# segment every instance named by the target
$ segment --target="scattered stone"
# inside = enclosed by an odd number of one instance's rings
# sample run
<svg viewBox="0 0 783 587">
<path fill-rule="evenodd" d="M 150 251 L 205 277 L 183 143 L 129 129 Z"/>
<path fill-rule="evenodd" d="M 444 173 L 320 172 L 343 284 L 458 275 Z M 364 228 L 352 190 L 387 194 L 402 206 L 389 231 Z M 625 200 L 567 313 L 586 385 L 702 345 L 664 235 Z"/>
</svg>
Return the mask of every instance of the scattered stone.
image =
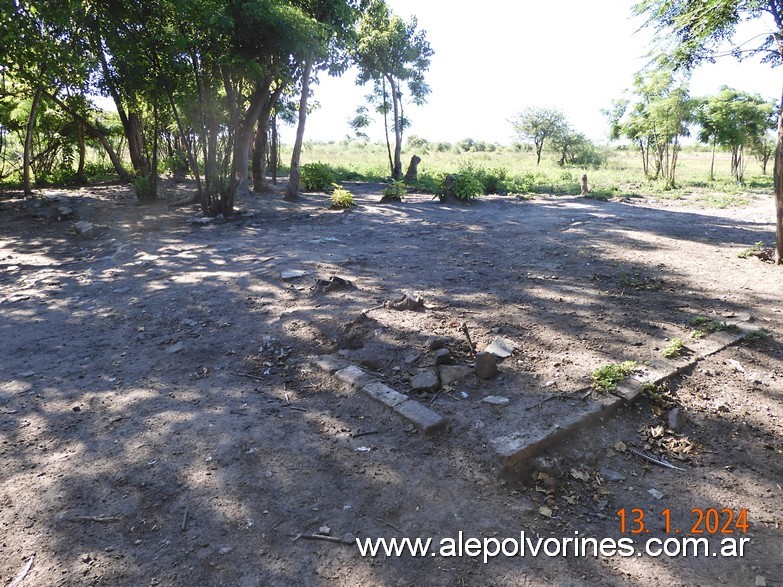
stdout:
<svg viewBox="0 0 783 587">
<path fill-rule="evenodd" d="M 218 553 L 218 554 L 222 555 L 226 555 L 233 551 L 233 548 L 230 546 L 223 546 L 219 548 Z"/>
<path fill-rule="evenodd" d="M 488 396 L 483 398 L 482 402 L 497 406 L 505 406 L 510 403 L 510 399 L 500 396 Z"/>
<path fill-rule="evenodd" d="M 483 351 L 489 353 L 499 358 L 506 358 L 510 356 L 517 347 L 515 342 L 503 337 L 496 337 Z"/>
<path fill-rule="evenodd" d="M 320 535 L 329 536 L 331 535 L 331 528 L 328 526 L 324 525 L 319 528 L 319 532 L 318 532 Z"/>
<path fill-rule="evenodd" d="M 164 350 L 164 352 L 168 354 L 172 354 L 176 353 L 180 351 L 184 348 L 184 345 L 181 341 L 171 345 Z"/>
<path fill-rule="evenodd" d="M 558 459 L 553 457 L 540 456 L 532 459 L 531 464 L 533 470 L 544 473 L 550 477 L 557 478 L 561 477 L 563 473 Z"/>
<path fill-rule="evenodd" d="M 440 388 L 441 383 L 436 374 L 430 371 L 422 371 L 413 377 L 411 381 L 411 387 L 413 391 L 424 391 L 429 392 L 434 391 Z"/>
<path fill-rule="evenodd" d="M 78 235 L 83 236 L 91 236 L 94 230 L 94 226 L 91 222 L 85 221 L 79 221 L 74 224 L 74 229 Z"/>
<path fill-rule="evenodd" d="M 442 348 L 437 350 L 434 354 L 435 364 L 438 365 L 449 365 L 453 363 L 453 359 L 449 350 L 445 348 Z"/>
<path fill-rule="evenodd" d="M 757 575 L 755 579 L 755 587 L 766 587 L 767 584 L 765 576 Z"/>
<path fill-rule="evenodd" d="M 626 476 L 619 472 L 606 468 L 601 468 L 600 473 L 603 478 L 610 481 L 622 481 L 626 480 Z"/>
<path fill-rule="evenodd" d="M 446 420 L 441 416 L 432 410 L 413 400 L 409 400 L 395 407 L 394 411 L 411 422 L 419 429 L 428 434 L 436 431 L 446 425 Z"/>
<path fill-rule="evenodd" d="M 663 499 L 664 495 L 663 493 L 656 489 L 653 488 L 648 490 L 648 493 L 658 500 Z"/>
<path fill-rule="evenodd" d="M 312 292 L 315 295 L 327 293 L 343 289 L 353 288 L 354 284 L 348 280 L 338 276 L 331 276 L 328 280 L 317 279 L 313 287 Z"/>
<path fill-rule="evenodd" d="M 667 420 L 668 428 L 676 432 L 681 432 L 684 428 L 687 422 L 687 418 L 681 408 L 677 407 L 670 410 L 667 415 Z"/>
<path fill-rule="evenodd" d="M 290 280 L 300 278 L 305 276 L 309 274 L 309 272 L 305 270 L 295 269 L 289 269 L 281 271 L 281 279 L 286 280 Z"/>
<path fill-rule="evenodd" d="M 475 367 L 477 376 L 482 379 L 489 379 L 493 377 L 498 373 L 496 357 L 492 354 L 487 352 L 481 352 L 476 355 L 476 367 Z"/>
<path fill-rule="evenodd" d="M 457 365 L 440 365 L 439 370 L 440 380 L 443 386 L 448 386 L 464 379 L 470 375 L 472 371 L 469 367 Z"/>
<path fill-rule="evenodd" d="M 365 394 L 379 402 L 391 408 L 393 408 L 402 403 L 408 401 L 408 397 L 380 382 L 376 382 L 365 386 L 361 389 Z"/>
<path fill-rule="evenodd" d="M 192 218 L 190 221 L 191 224 L 200 225 L 206 225 L 211 223 L 216 219 L 213 217 L 195 217 L 197 218 Z"/>
<path fill-rule="evenodd" d="M 57 214 L 58 220 L 66 220 L 71 218 L 74 216 L 74 212 L 72 208 L 65 206 L 59 206 L 57 209 Z"/>
</svg>

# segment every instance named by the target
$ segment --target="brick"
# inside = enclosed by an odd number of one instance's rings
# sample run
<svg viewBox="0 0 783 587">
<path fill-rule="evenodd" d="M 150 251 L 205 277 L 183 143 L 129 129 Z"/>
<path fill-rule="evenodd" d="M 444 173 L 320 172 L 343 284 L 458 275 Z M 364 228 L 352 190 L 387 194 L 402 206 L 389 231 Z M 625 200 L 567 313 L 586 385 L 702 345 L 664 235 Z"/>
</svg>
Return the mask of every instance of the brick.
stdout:
<svg viewBox="0 0 783 587">
<path fill-rule="evenodd" d="M 343 369 L 349 365 L 346 361 L 340 359 L 330 355 L 314 357 L 311 361 L 312 365 L 332 375 L 339 370 Z"/>
<path fill-rule="evenodd" d="M 446 425 L 446 420 L 441 416 L 432 410 L 413 400 L 409 400 L 396 406 L 394 411 L 412 423 L 421 430 L 426 433 L 431 433 Z"/>
<path fill-rule="evenodd" d="M 363 370 L 358 367 L 352 365 L 338 371 L 334 374 L 337 379 L 355 389 L 358 390 L 371 383 L 375 382 L 375 378 Z"/>
<path fill-rule="evenodd" d="M 384 384 L 379 382 L 375 382 L 362 388 L 362 391 L 371 398 L 391 408 L 393 408 L 409 399 L 405 394 L 400 393 Z"/>
</svg>

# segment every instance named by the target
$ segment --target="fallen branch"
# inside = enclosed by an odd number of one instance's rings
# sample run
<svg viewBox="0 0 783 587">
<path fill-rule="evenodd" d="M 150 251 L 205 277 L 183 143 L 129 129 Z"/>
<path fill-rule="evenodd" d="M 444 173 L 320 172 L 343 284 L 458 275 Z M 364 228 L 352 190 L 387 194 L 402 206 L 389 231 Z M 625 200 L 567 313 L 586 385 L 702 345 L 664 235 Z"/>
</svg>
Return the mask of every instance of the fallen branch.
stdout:
<svg viewBox="0 0 783 587">
<path fill-rule="evenodd" d="M 429 402 L 430 405 L 434 404 L 434 403 L 438 398 L 443 390 L 441 389 L 440 388 Z"/>
<path fill-rule="evenodd" d="M 378 434 L 380 431 L 376 430 L 374 431 L 370 431 L 357 433 L 352 435 L 351 437 L 354 438 L 358 438 L 366 436 Z"/>
<path fill-rule="evenodd" d="M 7 587 L 19 587 L 29 573 L 31 569 L 36 555 L 32 555 L 19 572 Z"/>
<path fill-rule="evenodd" d="M 185 531 L 187 526 L 188 518 L 188 507 L 186 506 L 183 516 L 181 526 L 181 531 Z"/>
</svg>

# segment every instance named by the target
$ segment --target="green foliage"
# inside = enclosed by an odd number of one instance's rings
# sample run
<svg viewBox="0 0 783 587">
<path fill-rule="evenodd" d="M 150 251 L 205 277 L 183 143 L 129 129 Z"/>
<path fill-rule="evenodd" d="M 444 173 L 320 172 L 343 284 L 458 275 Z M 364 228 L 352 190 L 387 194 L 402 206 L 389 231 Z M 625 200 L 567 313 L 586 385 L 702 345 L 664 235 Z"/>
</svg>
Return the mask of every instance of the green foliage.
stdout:
<svg viewBox="0 0 783 587">
<path fill-rule="evenodd" d="M 668 389 L 662 384 L 657 384 L 649 382 L 641 386 L 641 393 L 652 403 L 664 409 L 671 409 L 678 405 L 676 399 L 670 394 Z"/>
<path fill-rule="evenodd" d="M 762 250 L 764 247 L 763 241 L 759 241 L 754 244 L 743 251 L 737 254 L 737 258 L 747 258 L 752 255 L 752 254 Z"/>
<path fill-rule="evenodd" d="M 711 319 L 705 316 L 698 315 L 692 318 L 690 322 L 692 329 L 691 334 L 692 338 L 697 339 L 703 338 L 712 333 L 732 328 L 734 326 L 721 321 Z"/>
<path fill-rule="evenodd" d="M 454 179 L 451 190 L 457 198 L 464 200 L 470 200 L 484 193 L 484 186 L 473 168 L 469 167 L 463 167 L 458 174 L 451 175 Z"/>
<path fill-rule="evenodd" d="M 762 328 L 762 329 L 755 330 L 747 334 L 744 340 L 749 343 L 759 342 L 760 341 L 767 340 L 772 337 L 769 332 Z"/>
<path fill-rule="evenodd" d="M 303 165 L 301 169 L 300 181 L 303 188 L 308 191 L 319 191 L 326 192 L 334 185 L 337 180 L 331 166 L 327 164 L 318 162 Z"/>
<path fill-rule="evenodd" d="M 383 191 L 383 197 L 388 200 L 392 200 L 401 201 L 407 193 L 407 188 L 404 182 L 400 180 L 392 180 Z"/>
<path fill-rule="evenodd" d="M 353 194 L 338 184 L 334 184 L 332 193 L 330 197 L 333 208 L 346 209 L 355 205 Z"/>
<path fill-rule="evenodd" d="M 675 358 L 681 355 L 685 351 L 685 346 L 682 340 L 678 338 L 673 338 L 669 343 L 662 351 L 662 356 L 666 358 Z"/>
<path fill-rule="evenodd" d="M 592 386 L 594 390 L 608 393 L 612 393 L 616 391 L 617 385 L 636 370 L 638 366 L 636 362 L 632 361 L 626 361 L 620 364 L 612 363 L 603 366 L 599 368 L 592 373 Z"/>
</svg>

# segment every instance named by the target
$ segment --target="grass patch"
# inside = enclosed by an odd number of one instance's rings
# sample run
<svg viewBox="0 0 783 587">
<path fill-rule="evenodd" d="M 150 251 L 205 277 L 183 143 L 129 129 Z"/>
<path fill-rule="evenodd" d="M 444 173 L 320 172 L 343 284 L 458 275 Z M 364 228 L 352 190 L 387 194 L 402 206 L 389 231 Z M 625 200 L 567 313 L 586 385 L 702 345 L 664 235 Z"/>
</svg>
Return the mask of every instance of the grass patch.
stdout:
<svg viewBox="0 0 783 587">
<path fill-rule="evenodd" d="M 701 339 L 712 333 L 737 327 L 724 322 L 711 319 L 708 317 L 699 315 L 692 318 L 690 322 L 691 329 L 691 337 L 695 339 Z"/>
<path fill-rule="evenodd" d="M 603 366 L 595 370 L 592 374 L 592 386 L 594 390 L 606 393 L 613 393 L 617 390 L 617 385 L 636 370 L 638 365 L 635 361 L 626 361 L 622 363 L 611 363 Z"/>
<path fill-rule="evenodd" d="M 340 185 L 334 184 L 334 189 L 330 197 L 333 208 L 342 209 L 346 209 L 351 207 L 355 204 L 353 195 L 350 191 L 346 190 Z"/>
</svg>

